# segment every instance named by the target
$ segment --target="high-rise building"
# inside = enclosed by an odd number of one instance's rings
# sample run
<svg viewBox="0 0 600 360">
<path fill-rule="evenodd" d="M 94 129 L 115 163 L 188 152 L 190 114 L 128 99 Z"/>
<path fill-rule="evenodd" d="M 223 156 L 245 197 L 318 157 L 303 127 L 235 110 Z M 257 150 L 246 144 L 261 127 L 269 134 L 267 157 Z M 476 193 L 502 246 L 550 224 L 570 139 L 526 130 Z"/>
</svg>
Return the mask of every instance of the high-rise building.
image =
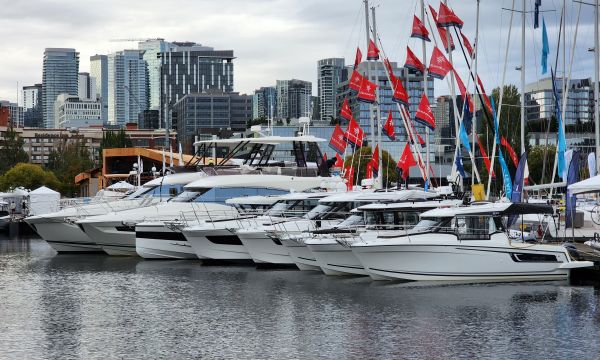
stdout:
<svg viewBox="0 0 600 360">
<path fill-rule="evenodd" d="M 102 119 L 105 124 L 108 122 L 108 57 L 105 55 L 94 55 L 90 57 L 90 77 L 95 78 L 96 94 L 99 99 L 102 105 Z"/>
<path fill-rule="evenodd" d="M 12 102 L 4 100 L 0 100 L 0 106 L 5 107 L 3 108 L 8 108 L 9 114 L 9 122 L 15 127 L 21 128 L 24 127 L 24 112 L 23 107 L 19 106 L 19 104 Z"/>
<path fill-rule="evenodd" d="M 81 99 L 89 99 L 96 100 L 97 96 L 96 87 L 96 79 L 86 72 L 80 72 L 78 75 L 78 97 Z"/>
<path fill-rule="evenodd" d="M 218 90 L 209 90 L 203 93 L 199 93 L 187 94 L 176 103 L 173 110 L 177 126 L 178 139 L 185 147 L 187 151 L 191 151 L 194 136 L 204 129 L 245 130 L 247 122 L 252 118 L 252 96 L 233 92 L 225 93 Z"/>
<path fill-rule="evenodd" d="M 307 81 L 294 79 L 290 80 L 277 80 L 276 84 L 277 94 L 277 117 L 280 119 L 296 119 L 302 117 L 311 117 L 311 105 L 312 83 Z"/>
<path fill-rule="evenodd" d="M 58 96 L 54 106 L 55 112 L 55 124 L 54 128 L 75 128 L 95 126 L 101 126 L 103 125 L 101 117 L 102 116 L 101 109 L 102 106 L 99 100 L 87 98 L 82 99 L 77 96 L 62 93 Z"/>
<path fill-rule="evenodd" d="M 21 104 L 23 108 L 24 114 L 24 127 L 43 127 L 42 108 L 42 103 L 41 99 L 42 95 L 42 84 L 36 84 L 31 86 L 24 86 L 22 92 L 21 100 Z"/>
<path fill-rule="evenodd" d="M 348 71 L 345 65 L 344 58 L 326 58 L 318 61 L 318 92 L 320 113 L 320 119 L 324 121 L 334 119 L 337 117 L 338 110 L 336 100 L 337 88 L 340 83 L 348 79 Z"/>
<path fill-rule="evenodd" d="M 42 99 L 43 119 L 44 127 L 49 128 L 54 127 L 54 103 L 60 93 L 67 93 L 75 96 L 78 92 L 79 53 L 75 49 L 65 48 L 46 48 L 44 53 L 43 66 L 42 93 Z"/>
<path fill-rule="evenodd" d="M 202 93 L 208 90 L 218 90 L 226 93 L 233 92 L 233 61 L 234 57 L 233 50 L 217 50 L 191 42 L 173 42 L 171 48 L 166 52 L 159 54 L 161 62 L 161 117 L 163 124 L 172 122 L 169 116 L 171 109 L 180 99 L 189 94 Z"/>
<path fill-rule="evenodd" d="M 173 46 L 172 44 L 160 38 L 155 39 L 148 39 L 138 43 L 138 49 L 144 51 L 143 58 L 146 62 L 148 71 L 148 84 L 149 110 L 160 110 L 161 101 L 161 60 L 158 55 L 161 53 L 168 52 Z"/>
<path fill-rule="evenodd" d="M 253 105 L 253 118 L 256 119 L 260 118 L 273 119 L 277 117 L 277 104 L 276 87 L 262 87 L 259 89 L 255 90 L 252 103 Z"/>
<path fill-rule="evenodd" d="M 566 109 L 564 120 L 565 125 L 572 125 L 585 123 L 593 120 L 594 109 L 593 80 L 589 79 L 571 79 L 568 84 L 568 89 Z M 525 88 L 526 117 L 528 121 L 545 119 L 549 119 L 555 116 L 554 98 L 553 94 L 551 78 L 544 78 L 536 82 L 527 84 Z M 556 81 L 556 87 L 558 96 L 562 104 L 563 90 L 563 80 L 559 77 Z"/>
<path fill-rule="evenodd" d="M 139 115 L 143 111 L 148 109 L 147 76 L 146 63 L 143 59 L 143 51 L 139 50 L 124 50 L 108 55 L 108 123 L 112 125 L 117 125 L 121 126 L 127 123 L 137 123 Z"/>
</svg>

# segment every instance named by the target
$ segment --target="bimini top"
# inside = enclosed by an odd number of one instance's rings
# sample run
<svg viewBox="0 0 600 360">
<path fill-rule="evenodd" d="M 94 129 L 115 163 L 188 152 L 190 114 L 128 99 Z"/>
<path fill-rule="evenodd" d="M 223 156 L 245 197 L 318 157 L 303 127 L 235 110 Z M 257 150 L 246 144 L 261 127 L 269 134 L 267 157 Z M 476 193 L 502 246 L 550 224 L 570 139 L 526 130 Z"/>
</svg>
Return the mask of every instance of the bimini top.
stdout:
<svg viewBox="0 0 600 360">
<path fill-rule="evenodd" d="M 235 145 L 240 143 L 261 144 L 271 144 L 275 145 L 287 143 L 300 142 L 324 142 L 327 140 L 310 135 L 303 135 L 301 136 L 266 136 L 258 137 L 236 138 L 224 139 L 202 140 L 195 142 L 194 146 L 205 144 Z"/>
<path fill-rule="evenodd" d="M 288 191 L 304 191 L 320 187 L 323 177 L 302 177 L 281 175 L 249 174 L 244 175 L 224 175 L 208 176 L 192 182 L 186 185 L 184 189 L 188 191 L 193 191 L 201 189 L 214 188 L 237 188 L 241 187 L 248 188 L 266 188 L 283 190 Z"/>
<path fill-rule="evenodd" d="M 434 201 L 428 200 L 430 201 L 408 201 L 404 202 L 384 203 L 375 203 L 361 206 L 357 208 L 357 211 L 376 211 L 399 210 L 403 210 L 418 209 L 422 210 L 427 209 L 434 209 L 456 207 L 463 203 L 461 200 L 444 200 Z"/>
<path fill-rule="evenodd" d="M 184 173 L 177 173 L 154 179 L 148 182 L 143 185 L 145 187 L 151 187 L 165 185 L 183 185 L 188 184 L 192 182 L 207 176 L 204 172 L 186 172 Z"/>
<path fill-rule="evenodd" d="M 244 205 L 270 205 L 280 200 L 281 196 L 277 195 L 273 195 L 267 196 L 255 195 L 257 196 L 244 196 L 228 199 L 224 203 L 231 205 L 237 204 Z"/>
<path fill-rule="evenodd" d="M 421 217 L 433 218 L 446 217 L 453 217 L 459 215 L 501 215 L 499 216 L 510 215 L 539 214 L 554 214 L 553 206 L 542 204 L 516 203 L 505 202 L 497 203 L 487 203 L 477 203 L 467 206 L 443 208 L 431 210 L 423 213 Z"/>
</svg>

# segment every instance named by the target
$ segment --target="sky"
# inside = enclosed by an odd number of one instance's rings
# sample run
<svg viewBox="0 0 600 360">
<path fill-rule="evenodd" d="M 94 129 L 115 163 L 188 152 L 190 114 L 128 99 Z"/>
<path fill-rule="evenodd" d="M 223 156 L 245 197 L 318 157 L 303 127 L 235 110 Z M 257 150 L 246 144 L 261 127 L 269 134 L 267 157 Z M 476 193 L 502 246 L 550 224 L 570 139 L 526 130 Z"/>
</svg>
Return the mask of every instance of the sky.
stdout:
<svg viewBox="0 0 600 360">
<path fill-rule="evenodd" d="M 234 49 L 234 91 L 250 94 L 260 86 L 273 86 L 277 79 L 301 79 L 313 82 L 313 95 L 317 93 L 317 60 L 330 57 L 345 57 L 347 65 L 353 62 L 355 49 L 358 45 L 366 54 L 363 0 L 229 0 L 223 1 L 193 0 L 128 0 L 86 1 L 76 0 L 32 0 L 26 1 L 0 0 L 0 41 L 2 52 L 0 59 L 0 99 L 15 101 L 20 87 L 41 82 L 43 53 L 46 47 L 71 47 L 80 52 L 80 72 L 89 72 L 89 56 L 138 47 L 135 41 L 115 42 L 110 39 L 164 38 L 168 41 L 191 41 L 223 50 Z M 522 0 L 482 0 L 480 6 L 478 72 L 488 92 L 501 83 L 508 35 L 510 12 L 501 8 L 522 7 Z M 392 60 L 404 64 L 407 44 L 420 56 L 422 41 L 409 38 L 413 14 L 420 15 L 419 0 L 373 0 L 369 3 L 376 8 L 378 29 L 384 52 Z M 593 77 L 593 56 L 587 49 L 593 47 L 593 8 L 583 4 L 571 71 L 572 78 Z M 528 13 L 526 23 L 526 79 L 528 83 L 540 78 L 541 29 L 532 29 L 533 16 Z M 515 12 L 505 83 L 520 84 L 520 72 L 514 69 L 520 65 L 521 33 L 521 15 Z M 547 25 L 550 44 L 549 64 L 554 67 L 561 0 L 543 0 L 541 9 Z M 449 4 L 464 22 L 463 32 L 473 41 L 476 29 L 476 0 L 449 0 Z M 567 1 L 567 66 L 570 62 L 579 4 Z M 466 80 L 468 72 L 461 51 L 454 51 L 455 66 L 461 77 Z M 447 81 L 435 81 L 435 96 L 449 94 Z M 533 1 L 527 1 L 528 11 L 533 9 Z M 429 2 L 437 9 L 440 3 L 436 0 Z M 428 43 L 428 55 L 433 46 Z"/>
</svg>

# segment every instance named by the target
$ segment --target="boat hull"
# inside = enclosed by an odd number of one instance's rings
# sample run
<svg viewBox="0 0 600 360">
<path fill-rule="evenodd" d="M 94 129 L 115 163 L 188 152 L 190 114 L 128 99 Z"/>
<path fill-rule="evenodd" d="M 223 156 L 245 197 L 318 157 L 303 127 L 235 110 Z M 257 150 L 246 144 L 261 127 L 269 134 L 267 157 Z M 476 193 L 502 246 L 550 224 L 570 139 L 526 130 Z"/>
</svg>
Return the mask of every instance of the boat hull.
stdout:
<svg viewBox="0 0 600 360">
<path fill-rule="evenodd" d="M 54 220 L 49 222 L 42 222 L 30 223 L 38 234 L 44 240 L 56 251 L 59 253 L 102 252 L 103 252 L 102 248 L 92 239 L 76 224 L 70 223 L 63 221 Z"/>
<path fill-rule="evenodd" d="M 301 242 L 288 239 L 280 239 L 281 243 L 285 246 L 292 260 L 300 270 L 305 271 L 321 271 L 321 268 L 319 267 L 316 259 L 309 249 L 305 244 Z"/>
<path fill-rule="evenodd" d="M 124 224 L 115 222 L 107 223 L 95 223 L 83 222 L 79 223 L 87 235 L 109 255 L 114 256 L 137 256 L 135 242 L 135 232 L 134 228 L 122 226 Z"/>
<path fill-rule="evenodd" d="M 252 258 L 236 234 L 227 229 L 195 230 L 188 230 L 184 229 L 182 232 L 196 255 L 200 258 L 206 258 L 218 260 L 251 260 Z"/>
<path fill-rule="evenodd" d="M 349 247 L 345 247 L 335 242 L 324 242 L 319 244 L 313 243 L 306 244 L 315 257 L 319 266 L 326 275 L 344 276 L 357 275 L 364 276 L 368 275 L 362 264 Z"/>
<path fill-rule="evenodd" d="M 269 237 L 265 231 L 257 230 L 243 230 L 235 232 L 256 264 L 265 264 L 291 265 L 295 264 L 290 256 L 286 247 L 282 245 L 278 239 Z"/>
<path fill-rule="evenodd" d="M 140 224 L 136 225 L 135 241 L 136 253 L 141 257 L 145 259 L 198 259 L 198 258 L 188 242 L 180 231 L 173 230 L 162 224 Z"/>
</svg>

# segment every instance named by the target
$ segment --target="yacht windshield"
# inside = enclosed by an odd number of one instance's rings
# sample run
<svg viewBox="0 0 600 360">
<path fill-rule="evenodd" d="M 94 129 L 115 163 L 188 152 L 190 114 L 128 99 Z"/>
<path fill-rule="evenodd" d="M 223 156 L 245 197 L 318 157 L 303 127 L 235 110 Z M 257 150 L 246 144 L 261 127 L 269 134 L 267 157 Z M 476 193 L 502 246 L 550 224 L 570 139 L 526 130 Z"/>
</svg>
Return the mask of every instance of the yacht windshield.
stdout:
<svg viewBox="0 0 600 360">
<path fill-rule="evenodd" d="M 343 228 L 357 226 L 364 225 L 364 216 L 361 214 L 353 214 L 347 218 L 336 227 L 341 228 Z"/>
<path fill-rule="evenodd" d="M 286 210 L 290 209 L 297 201 L 295 200 L 290 200 L 286 201 L 279 201 L 274 204 L 266 213 L 267 216 L 283 216 Z"/>
<path fill-rule="evenodd" d="M 158 187 L 158 185 L 149 187 L 144 186 L 139 188 L 134 192 L 128 195 L 127 198 L 128 199 L 133 199 L 141 197 L 145 194 L 151 193 L 154 189 Z"/>
<path fill-rule="evenodd" d="M 385 210 L 387 211 L 369 211 L 365 212 L 365 221 L 366 225 L 380 229 L 406 229 L 415 226 L 419 221 L 419 212 L 411 211 Z"/>
<path fill-rule="evenodd" d="M 316 207 L 318 204 L 318 199 L 306 199 L 302 200 L 288 200 L 277 202 L 274 206 L 269 209 L 266 214 L 267 216 L 286 217 L 296 217 L 305 215 L 309 211 Z"/>
<path fill-rule="evenodd" d="M 198 191 L 185 191 L 176 197 L 172 199 L 172 202 L 179 202 L 183 203 L 186 202 L 191 202 L 203 193 L 204 192 Z M 205 192 L 207 189 L 203 191 Z"/>
<path fill-rule="evenodd" d="M 423 219 L 417 223 L 412 230 L 415 232 L 425 232 L 432 231 L 437 228 L 443 223 L 443 219 L 437 218 L 425 218 L 427 219 Z"/>
<path fill-rule="evenodd" d="M 330 211 L 333 207 L 332 205 L 328 204 L 319 204 L 307 213 L 305 216 L 308 219 L 314 219 L 319 218 L 323 215 Z"/>
</svg>

